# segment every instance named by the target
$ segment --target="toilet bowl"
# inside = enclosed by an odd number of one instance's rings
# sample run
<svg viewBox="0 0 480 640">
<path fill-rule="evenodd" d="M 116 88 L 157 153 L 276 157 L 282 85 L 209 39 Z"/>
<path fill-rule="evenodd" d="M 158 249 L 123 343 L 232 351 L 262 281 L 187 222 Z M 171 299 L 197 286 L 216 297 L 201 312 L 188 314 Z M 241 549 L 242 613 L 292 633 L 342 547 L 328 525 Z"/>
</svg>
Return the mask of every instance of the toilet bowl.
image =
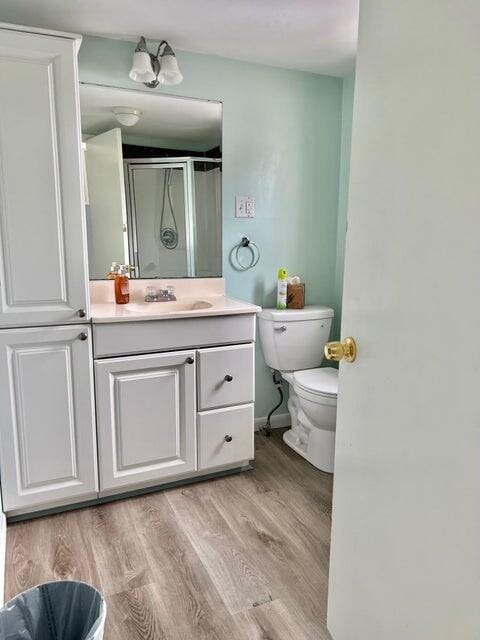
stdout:
<svg viewBox="0 0 480 640">
<path fill-rule="evenodd" d="M 318 468 L 333 474 L 334 466 L 335 438 L 337 403 L 338 381 L 338 369 L 325 367 L 296 372 L 293 376 L 293 390 L 297 397 L 300 410 L 298 416 L 298 420 L 308 431 L 308 437 L 305 443 L 306 458 Z"/>
<path fill-rule="evenodd" d="M 289 385 L 289 395 L 288 408 L 291 419 L 291 427 L 283 436 L 285 443 L 322 471 L 332 473 L 334 468 L 335 435 L 338 383 L 338 370 L 330 367 L 320 367 L 323 357 L 324 346 L 328 340 L 334 311 L 328 307 L 308 306 L 301 310 L 286 310 L 264 309 L 259 316 L 260 336 L 266 364 L 280 373 L 282 377 Z"/>
</svg>

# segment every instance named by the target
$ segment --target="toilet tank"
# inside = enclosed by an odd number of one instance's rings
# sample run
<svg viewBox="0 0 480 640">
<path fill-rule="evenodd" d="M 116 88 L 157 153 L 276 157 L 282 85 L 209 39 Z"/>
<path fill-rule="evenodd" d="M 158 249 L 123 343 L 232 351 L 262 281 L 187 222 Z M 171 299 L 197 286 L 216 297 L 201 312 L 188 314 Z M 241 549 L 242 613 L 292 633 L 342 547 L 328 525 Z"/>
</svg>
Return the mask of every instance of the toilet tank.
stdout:
<svg viewBox="0 0 480 640">
<path fill-rule="evenodd" d="M 329 338 L 334 311 L 330 308 L 321 306 L 307 306 L 301 310 L 292 310 L 263 309 L 259 316 L 259 327 L 261 343 L 266 364 L 273 369 L 281 371 L 294 371 L 318 367 L 322 362 L 324 355 L 324 347 Z"/>
</svg>

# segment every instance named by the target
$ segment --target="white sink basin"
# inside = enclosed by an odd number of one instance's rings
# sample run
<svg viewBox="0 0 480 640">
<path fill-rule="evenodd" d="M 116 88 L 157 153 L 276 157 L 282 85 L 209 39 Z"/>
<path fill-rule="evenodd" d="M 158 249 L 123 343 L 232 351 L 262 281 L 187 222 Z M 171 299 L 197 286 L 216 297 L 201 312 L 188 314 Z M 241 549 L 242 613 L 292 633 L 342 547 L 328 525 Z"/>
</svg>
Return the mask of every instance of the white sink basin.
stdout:
<svg viewBox="0 0 480 640">
<path fill-rule="evenodd" d="M 212 304 L 208 302 L 200 300 L 190 300 L 186 301 L 178 300 L 179 301 L 157 302 L 135 302 L 129 303 L 123 307 L 126 312 L 138 314 L 138 313 L 147 314 L 149 313 L 154 314 L 169 312 L 178 312 L 191 311 L 211 308 Z"/>
</svg>

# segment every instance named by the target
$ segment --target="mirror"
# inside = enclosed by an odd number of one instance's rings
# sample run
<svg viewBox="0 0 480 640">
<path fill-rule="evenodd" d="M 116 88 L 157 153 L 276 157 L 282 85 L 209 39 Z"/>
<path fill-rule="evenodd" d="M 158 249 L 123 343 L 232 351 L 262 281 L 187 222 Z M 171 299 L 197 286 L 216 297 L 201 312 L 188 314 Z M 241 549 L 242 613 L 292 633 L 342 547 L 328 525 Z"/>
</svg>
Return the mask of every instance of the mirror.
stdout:
<svg viewBox="0 0 480 640">
<path fill-rule="evenodd" d="M 131 276 L 139 278 L 221 277 L 222 245 L 221 177 L 222 173 L 222 103 L 85 84 L 81 84 L 80 92 L 90 279 L 105 279 L 113 262 L 131 265 Z"/>
</svg>

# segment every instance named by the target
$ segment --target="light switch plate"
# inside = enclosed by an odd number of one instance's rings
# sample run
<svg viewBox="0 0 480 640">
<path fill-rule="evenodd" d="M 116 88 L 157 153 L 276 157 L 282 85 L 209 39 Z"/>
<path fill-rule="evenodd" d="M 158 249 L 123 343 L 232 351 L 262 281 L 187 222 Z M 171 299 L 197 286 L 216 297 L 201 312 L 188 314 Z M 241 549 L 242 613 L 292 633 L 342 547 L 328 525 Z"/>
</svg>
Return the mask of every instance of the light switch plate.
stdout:
<svg viewBox="0 0 480 640">
<path fill-rule="evenodd" d="M 255 198 L 252 196 L 236 196 L 235 203 L 235 217 L 240 218 L 251 218 L 255 217 Z"/>
</svg>

